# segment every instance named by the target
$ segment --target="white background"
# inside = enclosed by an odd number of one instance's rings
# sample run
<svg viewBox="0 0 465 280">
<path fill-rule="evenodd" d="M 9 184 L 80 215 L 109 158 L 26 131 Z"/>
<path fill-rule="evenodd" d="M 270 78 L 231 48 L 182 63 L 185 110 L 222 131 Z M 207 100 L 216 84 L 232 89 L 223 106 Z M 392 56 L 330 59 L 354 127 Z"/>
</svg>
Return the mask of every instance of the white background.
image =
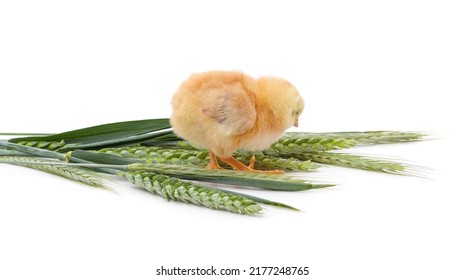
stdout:
<svg viewBox="0 0 465 280">
<path fill-rule="evenodd" d="M 57 132 L 110 122 L 170 116 L 170 96 L 190 73 L 214 69 L 241 70 L 254 76 L 271 75 L 286 78 L 297 86 L 307 103 L 299 131 L 328 131 L 393 129 L 430 131 L 441 137 L 437 140 L 411 144 L 368 147 L 358 150 L 365 153 L 395 156 L 436 169 L 433 180 L 388 175 L 331 167 L 307 176 L 340 183 L 331 189 L 294 193 L 255 191 L 249 193 L 291 204 L 303 210 L 301 214 L 270 207 L 259 217 L 247 217 L 164 200 L 134 188 L 122 181 L 113 182 L 117 194 L 97 190 L 37 171 L 0 164 L 0 279 L 162 279 L 155 276 L 156 269 L 162 266 L 235 268 L 246 269 L 252 266 L 310 266 L 310 277 L 290 277 L 286 279 L 464 279 L 465 250 L 462 129 L 464 82 L 465 73 L 464 8 L 459 1 L 109 1 L 0 1 L 0 132 Z M 235 279 L 266 279 L 244 275 Z M 193 277 L 172 277 L 166 279 L 201 279 Z"/>
</svg>

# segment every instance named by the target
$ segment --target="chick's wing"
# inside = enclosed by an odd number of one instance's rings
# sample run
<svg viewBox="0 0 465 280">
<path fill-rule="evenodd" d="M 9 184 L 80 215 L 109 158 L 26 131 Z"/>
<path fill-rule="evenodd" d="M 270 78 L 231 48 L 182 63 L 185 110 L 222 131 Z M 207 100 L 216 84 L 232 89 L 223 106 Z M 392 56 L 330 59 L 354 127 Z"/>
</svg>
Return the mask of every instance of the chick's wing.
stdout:
<svg viewBox="0 0 465 280">
<path fill-rule="evenodd" d="M 246 132 L 253 127 L 256 121 L 256 117 L 255 102 L 247 92 L 240 85 L 231 85 L 226 87 L 207 90 L 205 93 L 204 106 L 202 112 L 217 122 L 222 133 L 226 135 L 239 135 Z"/>
</svg>

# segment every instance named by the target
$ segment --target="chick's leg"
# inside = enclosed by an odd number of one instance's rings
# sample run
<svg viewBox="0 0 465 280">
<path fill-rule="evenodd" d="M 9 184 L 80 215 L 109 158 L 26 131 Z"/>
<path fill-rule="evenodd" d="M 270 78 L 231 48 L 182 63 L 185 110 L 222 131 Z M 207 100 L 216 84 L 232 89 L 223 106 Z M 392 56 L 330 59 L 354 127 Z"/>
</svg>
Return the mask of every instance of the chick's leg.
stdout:
<svg viewBox="0 0 465 280">
<path fill-rule="evenodd" d="M 209 151 L 210 163 L 204 168 L 214 170 L 222 169 L 220 165 L 219 165 L 215 154 L 211 151 Z"/>
<path fill-rule="evenodd" d="M 254 156 L 251 160 L 250 166 L 245 165 L 239 161 L 232 157 L 228 157 L 224 158 L 220 158 L 220 160 L 229 165 L 235 170 L 249 172 L 253 173 L 272 174 L 281 174 L 285 172 L 281 170 L 265 170 L 267 171 L 261 170 L 257 170 L 253 169 L 255 161 L 255 160 Z"/>
</svg>

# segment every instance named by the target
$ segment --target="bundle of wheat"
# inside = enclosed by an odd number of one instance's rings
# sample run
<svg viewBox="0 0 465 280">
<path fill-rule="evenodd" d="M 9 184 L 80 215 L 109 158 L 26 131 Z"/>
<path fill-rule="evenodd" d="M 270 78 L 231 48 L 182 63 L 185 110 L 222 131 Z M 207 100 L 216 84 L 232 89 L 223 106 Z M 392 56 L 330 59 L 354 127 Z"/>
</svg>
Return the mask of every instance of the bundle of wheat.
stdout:
<svg viewBox="0 0 465 280">
<path fill-rule="evenodd" d="M 210 170 L 203 168 L 208 164 L 209 156 L 208 151 L 196 148 L 176 136 L 172 131 L 168 119 L 151 119 L 107 124 L 50 135 L 40 135 L 0 140 L 0 162 L 32 168 L 96 187 L 107 188 L 106 181 L 99 174 L 104 173 L 122 176 L 135 185 L 167 199 L 242 214 L 256 214 L 262 211 L 262 205 L 269 205 L 294 210 L 298 210 L 286 204 L 203 184 L 205 182 L 282 191 L 299 191 L 330 187 L 334 184 L 313 182 L 292 176 L 292 173 L 282 174 L 254 173 L 229 170 L 226 164 L 222 170 Z M 278 169 L 288 171 L 315 171 L 322 163 L 401 175 L 422 176 L 420 167 L 381 158 L 342 153 L 338 151 L 360 145 L 368 145 L 417 141 L 424 140 L 428 135 L 424 133 L 392 131 L 367 131 L 365 132 L 343 132 L 315 133 L 301 132 L 287 133 L 269 148 L 260 152 L 237 151 L 233 156 L 244 164 L 256 163 L 255 168 L 262 170 Z"/>
</svg>

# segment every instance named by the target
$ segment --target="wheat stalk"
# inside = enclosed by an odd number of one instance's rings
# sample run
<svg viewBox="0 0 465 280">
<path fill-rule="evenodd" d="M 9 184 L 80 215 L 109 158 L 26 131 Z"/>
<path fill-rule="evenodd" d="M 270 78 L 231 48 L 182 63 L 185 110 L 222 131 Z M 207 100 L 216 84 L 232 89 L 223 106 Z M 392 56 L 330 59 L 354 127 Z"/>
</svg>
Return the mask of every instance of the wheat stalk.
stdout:
<svg viewBox="0 0 465 280">
<path fill-rule="evenodd" d="M 144 163 L 134 163 L 127 166 L 128 170 L 148 171 L 180 178 L 182 179 L 195 180 L 209 182 L 235 185 L 250 186 L 254 187 L 274 190 L 297 191 L 335 186 L 332 184 L 316 183 L 306 180 L 285 175 L 286 174 L 272 174 L 254 173 L 229 170 L 209 170 L 202 168 L 192 166 L 178 165 L 172 165 L 152 163 L 148 164 Z"/>
<path fill-rule="evenodd" d="M 132 147 L 110 148 L 105 148 L 96 152 L 103 153 L 129 158 L 143 159 L 148 161 L 166 164 L 188 165 L 202 167 L 206 166 L 209 161 L 209 154 L 207 150 L 198 150 L 172 149 L 161 147 L 153 147 L 136 146 Z M 244 164 L 248 164 L 253 156 L 255 156 L 257 161 L 256 162 L 255 168 L 261 170 L 269 170 L 278 169 L 288 171 L 310 171 L 315 169 L 319 166 L 309 160 L 303 161 L 291 158 L 282 158 L 270 156 L 267 156 L 261 153 L 236 152 L 233 156 Z M 224 168 L 231 168 L 227 165 L 220 162 L 221 166 Z"/>
<path fill-rule="evenodd" d="M 222 191 L 218 189 L 210 188 L 164 175 L 160 175 L 155 173 L 141 172 L 120 172 L 120 175 L 124 176 L 127 180 L 136 185 L 149 191 L 149 192 L 158 194 L 168 200 L 180 201 L 206 207 L 211 209 L 224 210 L 235 213 L 244 214 L 258 214 L 262 209 L 260 205 L 244 196 L 235 194 L 233 195 Z"/>
<path fill-rule="evenodd" d="M 49 165 L 44 164 L 44 160 L 39 158 L 20 156 L 0 156 L 0 162 L 5 163 L 22 166 L 41 171 L 55 175 L 78 182 L 80 182 L 93 187 L 106 188 L 103 182 L 99 177 L 99 174 L 95 172 L 88 169 L 77 167 L 59 165 L 61 166 Z"/>
<path fill-rule="evenodd" d="M 55 134 L 43 136 L 34 135 L 6 140 L 0 140 L 0 162 L 24 166 L 47 172 L 93 186 L 104 187 L 98 172 L 123 175 L 130 181 L 169 200 L 175 200 L 227 211 L 244 214 L 256 214 L 262 210 L 260 204 L 272 205 L 284 208 L 296 209 L 288 205 L 226 190 L 211 188 L 187 180 L 219 183 L 286 191 L 294 191 L 333 186 L 328 184 L 318 184 L 284 175 L 255 174 L 225 170 L 206 170 L 202 167 L 206 165 L 209 159 L 207 151 L 197 149 L 175 136 L 170 128 L 168 119 L 153 119 L 106 124 Z M 360 132 L 330 132 L 324 133 L 292 132 L 286 133 L 268 149 L 262 152 L 250 152 L 238 151 L 233 156 L 247 165 L 253 155 L 257 158 L 256 165 L 257 169 L 312 170 L 318 166 L 315 162 L 404 175 L 421 176 L 418 167 L 381 158 L 333 152 L 332 151 L 368 144 L 381 144 L 424 140 L 427 135 L 423 133 L 392 131 L 364 131 Z M 85 151 L 94 148 L 99 152 Z M 124 147 L 116 149 L 110 147 Z"/>
<path fill-rule="evenodd" d="M 15 150 L 8 149 L 4 149 L 0 148 L 0 156 L 28 156 L 29 154 Z"/>
<path fill-rule="evenodd" d="M 422 173 L 422 168 L 418 166 L 406 164 L 407 163 L 396 162 L 378 157 L 351 154 L 345 153 L 323 152 L 315 152 L 311 153 L 297 155 L 302 158 L 309 158 L 316 162 L 346 167 L 361 169 L 371 171 L 382 172 L 399 175 L 408 175 L 427 178 Z"/>
<path fill-rule="evenodd" d="M 325 139 L 342 139 L 354 141 L 357 145 L 364 144 L 383 144 L 403 142 L 408 142 L 424 140 L 429 135 L 425 133 L 418 132 L 400 131 L 352 131 L 348 132 L 325 132 L 321 133 L 299 132 L 291 132 L 285 133 L 283 137 L 284 139 L 291 138 L 308 138 L 319 137 Z"/>
</svg>

